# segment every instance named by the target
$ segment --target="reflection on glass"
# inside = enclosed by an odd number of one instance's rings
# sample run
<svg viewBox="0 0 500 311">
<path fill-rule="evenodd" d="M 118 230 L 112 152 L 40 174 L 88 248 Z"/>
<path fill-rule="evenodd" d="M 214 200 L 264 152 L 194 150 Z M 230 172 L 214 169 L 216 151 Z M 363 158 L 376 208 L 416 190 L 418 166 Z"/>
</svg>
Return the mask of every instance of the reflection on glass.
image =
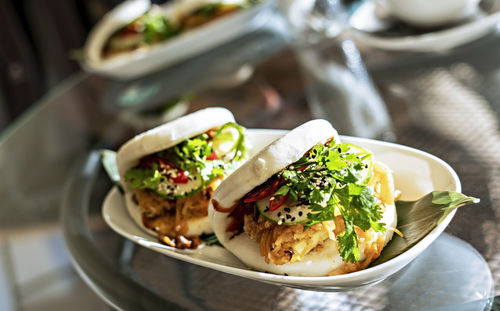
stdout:
<svg viewBox="0 0 500 311">
<path fill-rule="evenodd" d="M 332 122 L 338 131 L 343 134 L 373 138 L 390 138 L 391 124 L 385 105 L 376 90 L 365 68 L 359 52 L 354 44 L 346 35 L 344 7 L 338 1 L 330 0 L 318 0 L 306 3 L 283 0 L 281 6 L 293 31 L 294 42 L 293 46 L 302 68 L 307 88 L 308 101 L 314 117 L 325 118 Z"/>
</svg>

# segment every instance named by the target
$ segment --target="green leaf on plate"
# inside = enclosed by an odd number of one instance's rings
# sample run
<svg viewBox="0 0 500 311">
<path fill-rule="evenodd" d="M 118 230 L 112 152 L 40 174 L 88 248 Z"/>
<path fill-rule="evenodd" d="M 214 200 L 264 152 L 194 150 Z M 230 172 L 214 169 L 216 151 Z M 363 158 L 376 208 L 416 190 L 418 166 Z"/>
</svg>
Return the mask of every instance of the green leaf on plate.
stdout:
<svg viewBox="0 0 500 311">
<path fill-rule="evenodd" d="M 200 237 L 200 238 L 205 244 L 206 245 L 216 245 L 224 247 L 220 243 L 216 235 L 212 233 L 213 234 L 202 234 Z"/>
<path fill-rule="evenodd" d="M 416 201 L 397 201 L 396 206 L 398 223 L 396 228 L 405 236 L 402 237 L 394 233 L 392 240 L 383 249 L 380 256 L 370 265 L 373 266 L 383 263 L 401 254 L 411 248 L 426 236 L 439 224 L 455 209 L 465 205 L 478 203 L 480 200 L 476 198 L 466 196 L 460 193 L 447 191 L 435 191 L 428 194 Z"/>
<path fill-rule="evenodd" d="M 101 149 L 99 152 L 101 156 L 101 162 L 107 174 L 111 180 L 118 188 L 121 193 L 124 193 L 120 183 L 120 178 L 116 162 L 116 152 L 111 150 L 105 149 Z"/>
</svg>

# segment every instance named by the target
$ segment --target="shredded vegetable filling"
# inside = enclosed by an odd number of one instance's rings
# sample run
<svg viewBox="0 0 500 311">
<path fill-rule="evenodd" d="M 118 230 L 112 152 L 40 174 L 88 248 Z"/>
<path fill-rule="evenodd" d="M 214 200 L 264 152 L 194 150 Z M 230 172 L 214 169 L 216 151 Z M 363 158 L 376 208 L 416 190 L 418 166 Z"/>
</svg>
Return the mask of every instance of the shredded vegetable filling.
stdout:
<svg viewBox="0 0 500 311">
<path fill-rule="evenodd" d="M 373 259 L 379 256 L 385 242 L 385 224 L 380 221 L 387 206 L 394 204 L 395 192 L 390 169 L 380 162 L 373 161 L 371 153 L 357 146 L 331 142 L 316 145 L 300 159 L 283 170 L 272 176 L 269 180 L 246 195 L 231 214 L 232 217 L 243 217 L 242 222 L 235 219 L 230 224 L 243 223 L 242 230 L 259 243 L 260 251 L 266 262 L 280 265 L 300 261 L 307 255 L 321 250 L 328 244 L 334 243 L 343 260 L 346 264 L 341 267 L 342 271 L 331 271 L 332 275 L 364 269 Z M 257 208 L 262 202 L 269 202 L 268 206 Z M 238 208 L 245 209 L 245 213 L 237 212 Z M 233 230 L 236 236 L 241 230 Z"/>
<path fill-rule="evenodd" d="M 208 223 L 208 205 L 213 192 L 224 177 L 235 169 L 239 163 L 246 155 L 245 139 L 242 126 L 229 122 L 217 128 L 212 129 L 195 137 L 186 140 L 168 149 L 141 158 L 138 164 L 125 173 L 125 179 L 129 188 L 133 193 L 132 198 L 140 208 L 144 226 L 156 232 L 162 242 L 175 247 L 195 247 L 199 244 L 195 236 L 187 236 L 190 227 L 189 223 L 198 222 L 199 226 L 203 226 L 202 219 Z"/>
</svg>

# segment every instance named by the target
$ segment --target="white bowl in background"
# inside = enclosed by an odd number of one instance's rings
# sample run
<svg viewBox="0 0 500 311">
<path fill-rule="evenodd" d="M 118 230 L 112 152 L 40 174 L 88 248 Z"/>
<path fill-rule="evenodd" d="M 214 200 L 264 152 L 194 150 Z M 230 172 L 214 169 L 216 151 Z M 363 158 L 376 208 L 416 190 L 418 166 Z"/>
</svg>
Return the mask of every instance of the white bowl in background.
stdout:
<svg viewBox="0 0 500 311">
<path fill-rule="evenodd" d="M 237 11 L 167 40 L 156 44 L 107 59 L 102 58 L 102 50 L 109 37 L 119 29 L 148 10 L 152 4 L 147 0 L 130 0 L 121 4 L 106 14 L 96 26 L 91 31 L 83 48 L 84 56 L 80 63 L 83 69 L 92 73 L 100 74 L 122 80 L 126 80 L 135 78 L 187 59 L 259 28 L 267 22 L 272 14 L 272 1 L 267 1 L 249 8 Z M 191 5 L 184 5 L 192 0 L 179 0 L 161 7 L 166 16 L 175 16 L 186 10 L 190 10 Z"/>
</svg>

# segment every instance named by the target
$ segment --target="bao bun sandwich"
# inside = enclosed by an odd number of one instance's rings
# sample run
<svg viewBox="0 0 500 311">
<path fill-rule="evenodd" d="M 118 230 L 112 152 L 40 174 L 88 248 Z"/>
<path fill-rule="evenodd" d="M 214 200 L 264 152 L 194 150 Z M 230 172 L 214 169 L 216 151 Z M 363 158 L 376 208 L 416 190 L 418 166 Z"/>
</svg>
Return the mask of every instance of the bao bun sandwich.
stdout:
<svg viewBox="0 0 500 311">
<path fill-rule="evenodd" d="M 138 16 L 134 19 L 114 32 L 107 40 L 102 50 L 102 55 L 104 59 L 113 57 L 125 53 L 140 49 L 146 48 L 178 36 L 184 33 L 199 27 L 237 11 L 255 5 L 260 0 L 183 0 L 174 2 L 171 6 L 162 7 L 153 4 L 146 12 L 138 11 Z"/>
<path fill-rule="evenodd" d="M 372 159 L 372 154 L 358 146 L 342 143 L 337 133 L 326 120 L 313 120 L 296 128 L 274 142 L 246 162 L 222 183 L 213 194 L 209 210 L 210 221 L 221 244 L 248 266 L 257 270 L 279 274 L 301 276 L 319 276 L 343 274 L 366 268 L 380 253 L 392 236 L 396 223 L 395 192 L 392 174 L 388 167 Z"/>
<path fill-rule="evenodd" d="M 185 116 L 140 134 L 125 143 L 117 153 L 117 164 L 121 183 L 125 192 L 126 207 L 129 213 L 138 225 L 152 234 L 157 235 L 160 240 L 170 246 L 181 248 L 196 248 L 200 242 L 199 235 L 213 233 L 207 216 L 209 201 L 213 192 L 223 178 L 237 167 L 246 154 L 245 139 L 242 127 L 234 123 L 234 116 L 225 108 L 207 108 Z"/>
</svg>

